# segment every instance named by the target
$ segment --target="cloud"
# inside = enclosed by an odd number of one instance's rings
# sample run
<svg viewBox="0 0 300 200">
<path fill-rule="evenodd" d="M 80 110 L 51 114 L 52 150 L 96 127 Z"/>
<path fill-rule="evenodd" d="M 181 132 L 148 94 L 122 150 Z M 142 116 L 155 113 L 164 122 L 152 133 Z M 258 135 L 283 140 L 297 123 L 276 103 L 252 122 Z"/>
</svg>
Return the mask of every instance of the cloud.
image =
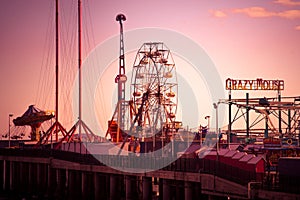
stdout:
<svg viewBox="0 0 300 200">
<path fill-rule="evenodd" d="M 210 11 L 214 17 L 221 18 L 227 17 L 227 14 L 225 12 L 218 10 L 212 10 Z"/>
<path fill-rule="evenodd" d="M 277 0 L 273 2 L 276 3 L 289 6 L 295 6 L 300 5 L 300 2 L 296 2 L 292 0 Z"/>
<path fill-rule="evenodd" d="M 295 19 L 300 18 L 300 10 L 288 10 L 280 12 L 277 12 L 269 11 L 262 7 L 248 7 L 250 8 L 234 9 L 231 11 L 234 13 L 240 13 L 248 15 L 249 17 L 258 18 L 275 17 L 279 17 L 289 19 Z"/>
<path fill-rule="evenodd" d="M 277 16 L 284 18 L 291 19 L 295 19 L 300 18 L 300 10 L 287 10 L 289 11 L 285 11 L 277 13 Z"/>
<path fill-rule="evenodd" d="M 234 9 L 233 8 L 233 13 L 242 13 L 248 15 L 250 17 L 257 18 L 268 17 L 275 16 L 276 14 L 275 12 L 271 12 L 266 10 L 265 8 L 261 7 L 248 7 L 250 8 Z"/>
<path fill-rule="evenodd" d="M 300 25 L 299 25 L 295 27 L 295 31 L 296 30 L 300 31 Z"/>
</svg>

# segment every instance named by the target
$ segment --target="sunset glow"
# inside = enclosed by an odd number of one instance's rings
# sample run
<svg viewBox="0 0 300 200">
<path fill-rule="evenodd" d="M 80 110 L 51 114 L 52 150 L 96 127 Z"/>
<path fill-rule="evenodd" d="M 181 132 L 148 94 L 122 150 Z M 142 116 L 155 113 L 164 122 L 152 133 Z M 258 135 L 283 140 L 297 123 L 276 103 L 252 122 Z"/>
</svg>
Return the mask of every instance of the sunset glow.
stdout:
<svg viewBox="0 0 300 200">
<path fill-rule="evenodd" d="M 300 21 L 300 2 L 295 0 L 269 0 L 265 1 L 255 0 L 238 1 L 234 0 L 224 1 L 200 1 L 194 0 L 182 2 L 178 0 L 155 1 L 116 1 L 83 0 L 83 59 L 87 58 L 90 52 L 97 46 L 110 38 L 119 34 L 119 27 L 115 19 L 116 14 L 124 13 L 128 20 L 124 22 L 125 38 L 125 52 L 128 44 L 126 40 L 126 32 L 136 29 L 152 27 L 178 32 L 190 39 L 203 48 L 214 64 L 224 85 L 224 92 L 226 96 L 225 84 L 226 78 L 239 79 L 253 79 L 262 78 L 268 80 L 279 79 L 285 81 L 285 90 L 281 92 L 283 96 L 300 96 L 299 84 Z M 0 82 L 1 103 L 0 108 L 0 136 L 8 130 L 8 117 L 10 113 L 14 113 L 14 118 L 23 114 L 29 105 L 33 104 L 44 110 L 55 110 L 54 26 L 54 0 L 29 0 L 23 1 L 13 0 L 2 0 L 0 8 L 0 23 L 1 27 Z M 72 0 L 60 1 L 60 15 L 61 19 L 60 32 L 60 88 L 59 105 L 61 122 L 68 129 L 74 123 L 71 92 L 77 72 L 77 44 L 76 1 Z M 201 106 L 206 108 L 199 115 L 199 123 L 205 123 L 204 117 L 212 114 L 213 107 L 211 99 L 207 97 Z M 178 58 L 177 71 L 183 76 L 188 72 L 181 68 L 187 62 Z M 189 79 L 190 84 L 194 85 L 193 90 L 197 93 L 205 83 L 201 79 L 198 86 L 194 79 Z M 273 96 L 277 94 L 272 92 L 264 93 L 250 92 L 250 97 Z M 119 43 L 108 47 L 106 51 L 115 52 L 118 59 Z M 130 56 L 126 65 L 127 71 L 130 71 L 132 60 L 135 53 L 129 52 Z M 104 86 L 111 85 L 116 86 L 114 79 L 104 78 Z M 234 92 L 233 97 L 245 97 L 244 92 Z M 116 75 L 119 68 L 116 64 L 110 73 Z M 203 88 L 205 95 L 210 93 Z"/>
</svg>

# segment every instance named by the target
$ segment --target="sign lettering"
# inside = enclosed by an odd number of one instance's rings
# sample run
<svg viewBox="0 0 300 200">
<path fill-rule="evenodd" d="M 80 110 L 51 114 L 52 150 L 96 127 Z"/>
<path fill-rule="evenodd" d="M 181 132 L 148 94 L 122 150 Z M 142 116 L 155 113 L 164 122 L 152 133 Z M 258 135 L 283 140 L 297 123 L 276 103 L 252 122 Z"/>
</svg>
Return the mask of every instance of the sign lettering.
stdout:
<svg viewBox="0 0 300 200">
<path fill-rule="evenodd" d="M 237 80 L 228 78 L 226 81 L 226 90 L 284 90 L 284 81 L 282 80 L 264 80 L 261 78 L 259 78 L 255 80 Z"/>
</svg>

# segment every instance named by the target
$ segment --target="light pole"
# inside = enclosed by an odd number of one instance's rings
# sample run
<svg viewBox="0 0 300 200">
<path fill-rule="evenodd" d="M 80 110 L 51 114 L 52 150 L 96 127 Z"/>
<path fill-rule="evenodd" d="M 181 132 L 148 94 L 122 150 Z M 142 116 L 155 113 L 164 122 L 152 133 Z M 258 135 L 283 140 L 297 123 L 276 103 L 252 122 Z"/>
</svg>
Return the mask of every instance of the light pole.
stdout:
<svg viewBox="0 0 300 200">
<path fill-rule="evenodd" d="M 8 145 L 9 149 L 11 145 L 10 144 L 10 129 L 11 125 L 10 121 L 11 123 L 11 118 L 13 115 L 14 114 L 9 114 L 9 123 L 8 136 L 8 141 L 9 139 Z"/>
<path fill-rule="evenodd" d="M 214 108 L 216 111 L 216 160 L 215 173 L 219 174 L 218 173 L 219 161 L 219 144 L 218 139 L 219 141 L 219 135 L 218 137 L 219 133 L 218 120 L 218 107 L 220 102 L 216 102 L 218 103 L 213 103 Z M 214 190 L 215 188 L 215 176 L 214 178 Z"/>
<path fill-rule="evenodd" d="M 217 153 L 218 155 L 219 147 L 219 143 L 218 145 L 219 141 L 218 143 L 219 138 L 218 134 L 219 135 L 218 119 L 218 110 L 219 102 L 217 103 L 213 103 L 214 109 L 216 109 L 216 136 L 217 142 L 216 140 L 217 148 L 216 146 Z"/>
</svg>

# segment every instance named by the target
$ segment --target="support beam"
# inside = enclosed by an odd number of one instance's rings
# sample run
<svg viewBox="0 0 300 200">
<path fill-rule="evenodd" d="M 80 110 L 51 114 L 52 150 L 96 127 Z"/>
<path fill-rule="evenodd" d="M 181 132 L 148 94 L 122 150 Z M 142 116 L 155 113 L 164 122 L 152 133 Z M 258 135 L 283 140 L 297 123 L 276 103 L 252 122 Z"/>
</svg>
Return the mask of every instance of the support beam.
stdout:
<svg viewBox="0 0 300 200">
<path fill-rule="evenodd" d="M 288 131 L 290 134 L 291 130 L 291 111 L 292 110 L 288 109 Z"/>
<path fill-rule="evenodd" d="M 95 173 L 93 174 L 94 178 L 94 199 L 108 199 L 110 192 L 110 181 L 109 176 L 105 174 Z"/>
<path fill-rule="evenodd" d="M 143 200 L 151 200 L 152 198 L 152 178 L 150 177 L 143 177 L 145 176 L 142 177 L 143 183 Z"/>
<path fill-rule="evenodd" d="M 122 191 L 122 187 L 123 177 L 119 176 L 121 175 L 116 175 L 112 174 L 110 176 L 110 198 L 108 199 L 112 200 L 119 199 L 121 198 Z"/>
<path fill-rule="evenodd" d="M 54 196 L 56 198 L 60 198 L 65 196 L 65 192 L 67 188 L 67 181 L 66 183 L 67 175 L 67 171 L 69 170 L 58 169 L 57 168 L 55 173 L 56 175 L 56 188 Z"/>
<path fill-rule="evenodd" d="M 159 200 L 163 200 L 163 179 L 161 178 L 160 177 L 158 183 L 159 185 L 159 189 L 158 187 L 159 193 Z"/>
<path fill-rule="evenodd" d="M 125 176 L 125 196 L 126 200 L 130 200 L 134 199 L 133 188 L 134 187 L 133 184 L 133 177 L 129 176 Z"/>
<path fill-rule="evenodd" d="M 229 121 L 228 126 L 228 133 L 227 137 L 228 143 L 229 145 L 230 143 L 232 140 L 231 136 L 232 137 L 231 133 L 232 127 L 232 119 L 231 115 L 232 117 L 231 111 L 232 113 L 232 108 L 231 97 L 232 99 L 231 94 L 231 90 L 229 90 L 229 110 L 228 114 L 229 112 L 229 118 L 228 116 Z"/>
<path fill-rule="evenodd" d="M 185 181 L 184 184 L 184 199 L 187 200 L 193 199 L 193 183 L 191 182 Z"/>
<path fill-rule="evenodd" d="M 54 194 L 57 182 L 56 184 L 56 173 L 55 169 L 52 168 L 50 164 L 47 164 L 47 189 L 46 196 L 50 197 L 49 198 L 49 199 L 53 199 L 54 198 Z"/>
<path fill-rule="evenodd" d="M 81 173 L 81 195 L 82 199 L 88 199 L 88 194 L 89 196 L 88 191 L 89 183 L 87 172 L 83 171 L 81 172 L 77 172 L 80 173 Z"/>
<path fill-rule="evenodd" d="M 281 138 L 283 137 L 282 130 L 282 119 L 281 106 L 279 106 L 278 115 L 278 123 L 279 123 L 278 125 L 279 129 L 278 127 L 279 131 L 279 135 L 280 133 L 279 137 Z M 281 102 L 281 93 L 279 89 L 278 92 L 278 102 Z"/>
<path fill-rule="evenodd" d="M 101 190 L 106 190 L 106 188 L 101 188 L 101 183 L 100 176 L 99 174 L 95 172 L 94 174 L 93 172 L 93 177 L 94 193 L 94 199 L 102 199 L 100 198 L 106 199 L 104 195 L 101 195 Z"/>
<path fill-rule="evenodd" d="M 7 175 L 7 166 L 6 165 L 7 161 L 5 160 L 3 160 L 3 188 L 2 186 L 3 190 L 4 191 L 5 191 L 7 186 L 6 183 L 7 177 L 6 173 Z"/>
<path fill-rule="evenodd" d="M 14 170 L 14 162 L 13 161 L 9 161 L 9 190 L 12 191 L 13 191 L 14 187 L 13 189 L 13 182 L 15 177 L 14 176 L 14 172 L 13 174 Z"/>
<path fill-rule="evenodd" d="M 166 200 L 172 199 L 171 198 L 171 188 L 170 181 L 166 179 L 163 179 L 163 198 L 161 199 Z"/>
<path fill-rule="evenodd" d="M 250 135 L 249 133 L 250 131 L 249 124 L 249 109 L 250 111 L 249 106 L 249 93 L 246 93 L 246 134 L 248 139 Z"/>
<path fill-rule="evenodd" d="M 30 193 L 35 190 L 34 187 L 34 175 L 33 171 L 34 169 L 33 170 L 33 166 L 34 168 L 33 163 L 28 163 L 28 192 Z"/>
<path fill-rule="evenodd" d="M 174 186 L 175 192 L 175 198 L 178 199 L 185 199 L 185 190 L 184 186 L 185 182 L 181 180 L 176 180 L 175 183 L 175 188 Z"/>
<path fill-rule="evenodd" d="M 35 171 L 36 177 L 37 189 L 39 192 L 42 188 L 42 180 L 41 182 L 43 174 L 41 172 L 41 165 L 43 164 L 37 163 L 36 164 L 36 173 Z"/>
<path fill-rule="evenodd" d="M 269 129 L 268 124 L 268 117 L 266 114 L 265 119 L 265 129 L 264 138 L 268 138 L 268 130 L 269 132 L 268 127 Z"/>
<path fill-rule="evenodd" d="M 19 170 L 18 168 L 19 172 L 19 185 L 20 189 L 19 192 L 24 192 L 26 191 L 25 188 L 24 189 L 26 183 L 25 178 L 26 174 L 24 173 L 26 173 L 24 169 L 24 164 L 25 163 L 21 162 L 19 164 Z"/>
<path fill-rule="evenodd" d="M 67 177 L 66 182 L 68 182 L 68 198 L 71 199 L 81 198 L 82 193 L 81 192 L 81 171 L 71 170 L 67 170 L 68 172 L 68 179 Z"/>
</svg>

